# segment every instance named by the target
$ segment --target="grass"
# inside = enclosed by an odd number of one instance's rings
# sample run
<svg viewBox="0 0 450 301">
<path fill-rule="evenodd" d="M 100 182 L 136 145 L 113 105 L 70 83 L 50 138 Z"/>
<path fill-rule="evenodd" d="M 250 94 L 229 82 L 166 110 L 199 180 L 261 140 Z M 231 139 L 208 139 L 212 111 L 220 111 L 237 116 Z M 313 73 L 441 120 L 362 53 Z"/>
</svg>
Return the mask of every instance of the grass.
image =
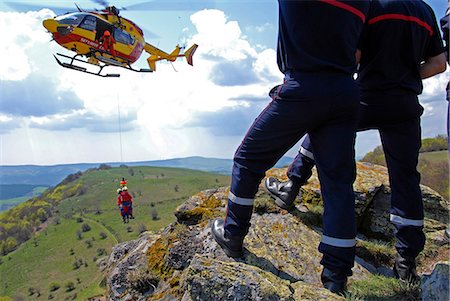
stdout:
<svg viewBox="0 0 450 301">
<path fill-rule="evenodd" d="M 89 221 L 85 221 L 91 228 L 89 232 L 84 232 L 81 240 L 76 239 L 75 232 L 81 228 L 81 224 L 74 219 L 61 219 L 59 225 L 50 225 L 34 239 L 29 240 L 16 251 L 4 257 L 3 262 L 0 266 L 0 277 L 2 281 L 0 289 L 0 295 L 28 297 L 28 289 L 32 287 L 40 290 L 41 297 L 33 296 L 33 300 L 46 300 L 51 293 L 55 300 L 63 300 L 70 295 L 93 295 L 103 293 L 97 284 L 103 279 L 93 259 L 98 256 L 97 249 L 104 248 L 109 254 L 116 241 L 110 234 L 104 239 L 100 238 L 99 233 L 105 231 L 100 225 Z M 75 284 L 75 289 L 67 293 L 64 286 L 69 280 Z M 50 293 L 50 283 L 59 283 L 60 289 Z M 74 262 L 80 258 L 84 263 L 77 269 L 74 268 Z M 92 247 L 88 248 L 85 241 L 91 240 Z M 73 249 L 73 256 L 69 251 Z"/>
<path fill-rule="evenodd" d="M 22 245 L 15 251 L 3 257 L 0 266 L 0 296 L 21 296 L 27 300 L 47 300 L 51 293 L 54 300 L 64 300 L 70 296 L 76 296 L 75 300 L 81 300 L 104 293 L 104 289 L 99 285 L 104 277 L 92 258 L 97 257 L 97 249 L 103 248 L 110 254 L 111 248 L 119 242 L 135 239 L 143 229 L 157 231 L 175 220 L 174 209 L 188 198 L 202 190 L 229 185 L 230 177 L 203 172 L 176 168 L 142 167 L 127 168 L 123 167 L 99 171 L 95 170 L 87 172 L 73 183 L 67 184 L 65 190 L 76 186 L 84 189 L 81 194 L 63 200 L 56 209 L 53 218 L 53 224 Z M 123 225 L 117 205 L 117 190 L 121 177 L 127 178 L 129 192 L 134 195 L 133 202 L 135 219 Z M 82 233 L 82 239 L 78 241 L 76 233 L 84 222 L 90 225 L 91 231 Z M 28 290 L 31 287 L 39 289 L 41 296 L 28 296 Z M 71 280 L 75 285 L 75 289 L 67 293 L 64 285 Z M 58 282 L 61 287 L 53 292 L 48 291 L 51 282 Z M 77 259 L 82 259 L 83 263 L 77 270 L 73 266 Z M 107 239 L 101 240 L 99 232 L 107 233 Z M 91 240 L 92 247 L 88 249 L 85 240 Z M 155 209 L 159 219 L 153 219 L 152 214 Z M 77 223 L 77 218 L 81 218 L 83 223 Z M 70 249 L 74 250 L 74 255 L 70 255 Z"/>
<path fill-rule="evenodd" d="M 443 162 L 448 162 L 449 158 L 447 149 L 442 151 L 440 151 L 421 153 L 419 154 L 419 158 L 421 159 L 425 159 L 434 163 Z"/>
<path fill-rule="evenodd" d="M 371 275 L 367 279 L 354 281 L 349 286 L 349 292 L 346 296 L 346 300 L 359 300 L 382 301 L 412 301 L 419 300 L 420 290 L 420 285 L 409 285 L 395 278 L 388 278 L 383 276 Z"/>
</svg>

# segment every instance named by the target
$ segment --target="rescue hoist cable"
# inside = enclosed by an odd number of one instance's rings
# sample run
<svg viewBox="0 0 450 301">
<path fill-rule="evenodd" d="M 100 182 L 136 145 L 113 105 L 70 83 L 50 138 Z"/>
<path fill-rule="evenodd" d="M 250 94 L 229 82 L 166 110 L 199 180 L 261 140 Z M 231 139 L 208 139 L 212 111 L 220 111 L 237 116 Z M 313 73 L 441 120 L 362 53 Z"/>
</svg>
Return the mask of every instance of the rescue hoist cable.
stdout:
<svg viewBox="0 0 450 301">
<path fill-rule="evenodd" d="M 123 155 L 122 138 L 121 121 L 120 103 L 119 95 L 117 93 L 118 107 L 118 116 L 119 134 L 120 152 L 120 163 L 123 164 Z"/>
</svg>

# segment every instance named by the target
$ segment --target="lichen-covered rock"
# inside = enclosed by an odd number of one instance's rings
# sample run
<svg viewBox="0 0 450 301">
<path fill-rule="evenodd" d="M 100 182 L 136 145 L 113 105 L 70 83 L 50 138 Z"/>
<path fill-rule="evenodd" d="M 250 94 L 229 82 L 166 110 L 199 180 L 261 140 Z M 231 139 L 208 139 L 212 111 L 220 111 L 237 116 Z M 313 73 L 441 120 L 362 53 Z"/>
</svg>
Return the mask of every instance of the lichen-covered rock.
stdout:
<svg viewBox="0 0 450 301">
<path fill-rule="evenodd" d="M 287 300 L 294 301 L 293 294 L 294 290 L 290 285 L 289 281 L 281 279 L 270 273 L 251 265 L 238 262 L 223 262 L 209 258 L 204 258 L 197 255 L 193 260 L 190 266 L 186 271 L 182 287 L 185 292 L 182 298 L 183 301 L 198 300 Z"/>
<path fill-rule="evenodd" d="M 122 243 L 114 247 L 108 262 L 109 269 L 107 274 L 108 300 L 126 301 L 131 300 L 146 300 L 146 297 L 154 291 L 157 281 L 149 276 L 147 272 L 148 268 L 148 263 L 146 255 L 147 249 L 154 239 L 159 236 L 151 233 L 144 233 L 140 238 L 132 241 Z"/>
<path fill-rule="evenodd" d="M 391 191 L 389 186 L 383 186 L 373 198 L 372 202 L 365 216 L 364 227 L 364 233 L 371 232 L 376 237 L 392 238 L 394 234 L 394 227 L 390 220 L 390 203 Z M 445 229 L 448 224 L 448 203 L 436 192 L 425 186 L 421 185 L 422 195 L 424 206 L 424 216 L 425 214 L 424 227 L 426 232 L 430 232 L 439 231 Z"/>
<path fill-rule="evenodd" d="M 364 162 L 357 162 L 357 176 L 354 184 L 355 200 L 355 211 L 357 218 L 358 230 L 374 238 L 393 239 L 394 227 L 390 221 L 390 204 L 391 190 L 389 186 L 389 180 L 387 168 L 382 166 Z M 425 222 L 425 231 L 430 232 L 442 230 L 449 224 L 449 203 L 436 192 L 428 187 L 421 185 L 421 189 L 424 206 Z M 302 195 L 298 198 L 297 202 L 303 204 L 309 204 L 311 203 L 320 204 L 321 200 L 320 185 L 317 176 L 316 170 L 314 167 L 312 176 L 307 184 L 302 187 Z M 266 175 L 276 177 L 282 180 L 287 180 L 286 172 L 287 168 L 269 170 Z"/>
<path fill-rule="evenodd" d="M 450 292 L 449 288 L 450 280 L 450 274 L 449 261 L 445 262 L 440 262 L 435 265 L 433 272 L 429 275 L 424 275 L 422 279 L 422 301 L 446 301 L 450 300 Z"/>
<path fill-rule="evenodd" d="M 322 288 L 309 285 L 300 281 L 293 283 L 282 279 L 270 273 L 250 264 L 246 264 L 239 262 L 223 262 L 203 257 L 196 255 L 186 272 L 182 286 L 184 293 L 181 301 L 202 300 L 293 300 L 343 300 L 345 299 L 332 293 Z"/>
</svg>

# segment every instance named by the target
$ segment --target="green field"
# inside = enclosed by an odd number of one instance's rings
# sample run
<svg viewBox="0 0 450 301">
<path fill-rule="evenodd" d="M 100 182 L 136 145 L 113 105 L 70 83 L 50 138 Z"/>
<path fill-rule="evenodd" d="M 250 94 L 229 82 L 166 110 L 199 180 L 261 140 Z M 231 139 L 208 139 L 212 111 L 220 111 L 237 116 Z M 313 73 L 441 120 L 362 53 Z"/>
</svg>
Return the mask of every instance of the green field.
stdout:
<svg viewBox="0 0 450 301">
<path fill-rule="evenodd" d="M 428 160 L 434 163 L 443 162 L 448 162 L 449 158 L 448 151 L 446 150 L 443 151 L 427 152 L 419 154 L 419 158 L 422 159 Z"/>
<path fill-rule="evenodd" d="M 21 296 L 26 300 L 48 300 L 50 293 L 54 301 L 76 296 L 75 300 L 84 300 L 88 297 L 103 293 L 104 289 L 100 285 L 103 275 L 94 261 L 94 257 L 98 258 L 97 249 L 105 249 L 109 255 L 112 247 L 118 242 L 130 240 L 138 237 L 140 231 L 145 229 L 155 231 L 175 220 L 173 213 L 174 209 L 188 198 L 201 190 L 228 185 L 231 177 L 184 169 L 148 167 L 135 167 L 131 169 L 123 167 L 99 171 L 91 171 L 84 173 L 82 177 L 64 186 L 66 190 L 72 187 L 83 187 L 83 192 L 62 201 L 56 209 L 49 226 L 22 245 L 15 251 L 3 257 L 0 266 L 0 276 L 1 280 L 0 296 Z M 123 225 L 117 206 L 116 190 L 122 177 L 127 178 L 129 192 L 134 196 L 133 203 L 135 219 Z M 87 223 L 91 227 L 90 231 L 82 233 L 82 238 L 78 240 L 77 235 L 83 223 Z M 67 293 L 65 285 L 69 281 L 73 282 L 75 288 Z M 57 290 L 50 292 L 51 282 L 57 282 L 61 287 Z M 35 294 L 29 296 L 29 288 L 40 290 L 40 297 Z M 74 264 L 78 258 L 84 262 L 78 269 L 74 269 Z M 100 232 L 106 233 L 106 239 L 100 238 Z M 55 195 L 59 193 L 64 195 L 64 191 L 55 191 Z M 153 218 L 156 209 L 158 219 Z M 90 240 L 91 248 L 85 241 Z"/>
</svg>

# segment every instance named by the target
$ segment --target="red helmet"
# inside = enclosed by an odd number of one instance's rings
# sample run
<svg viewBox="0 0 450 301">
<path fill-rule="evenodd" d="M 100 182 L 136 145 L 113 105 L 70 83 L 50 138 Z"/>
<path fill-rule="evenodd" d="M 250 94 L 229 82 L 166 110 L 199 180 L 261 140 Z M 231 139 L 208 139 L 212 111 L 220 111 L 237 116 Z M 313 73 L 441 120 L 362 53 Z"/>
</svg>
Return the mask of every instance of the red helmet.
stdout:
<svg viewBox="0 0 450 301">
<path fill-rule="evenodd" d="M 107 30 L 104 31 L 104 36 L 110 36 L 111 35 L 109 31 Z"/>
<path fill-rule="evenodd" d="M 121 186 L 124 186 L 128 183 L 126 181 L 122 180 L 120 183 Z"/>
</svg>

